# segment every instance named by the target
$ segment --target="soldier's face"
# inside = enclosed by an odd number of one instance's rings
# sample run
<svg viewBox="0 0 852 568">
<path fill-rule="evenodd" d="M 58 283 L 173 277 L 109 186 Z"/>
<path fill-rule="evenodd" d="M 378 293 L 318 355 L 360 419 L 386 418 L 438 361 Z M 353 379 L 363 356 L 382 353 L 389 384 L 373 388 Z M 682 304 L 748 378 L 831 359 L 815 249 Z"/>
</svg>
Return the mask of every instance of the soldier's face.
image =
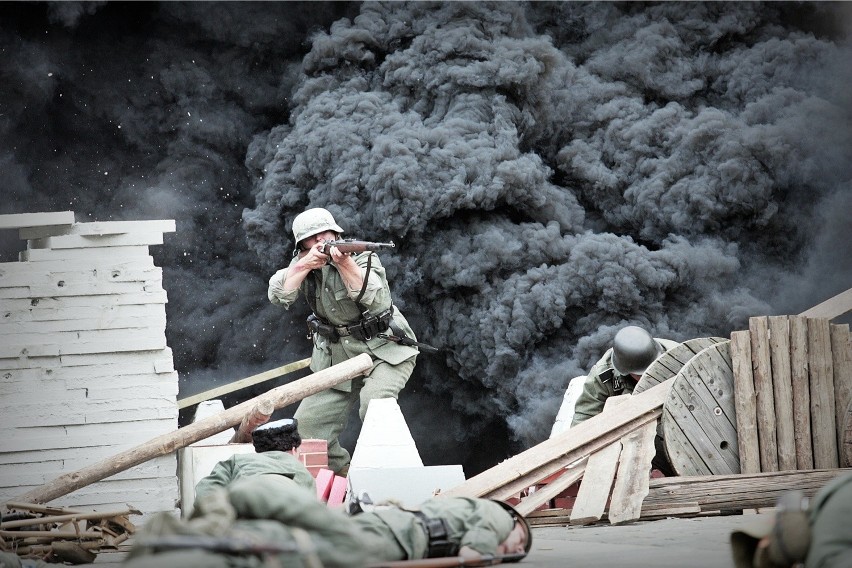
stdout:
<svg viewBox="0 0 852 568">
<path fill-rule="evenodd" d="M 525 552 L 526 538 L 526 533 L 522 523 L 516 522 L 512 530 L 506 539 L 498 545 L 498 554 L 521 554 Z"/>
<path fill-rule="evenodd" d="M 300 242 L 303 250 L 306 250 L 311 248 L 315 245 L 320 242 L 328 242 L 336 240 L 337 235 L 332 231 L 325 231 L 323 232 L 304 239 Z"/>
</svg>

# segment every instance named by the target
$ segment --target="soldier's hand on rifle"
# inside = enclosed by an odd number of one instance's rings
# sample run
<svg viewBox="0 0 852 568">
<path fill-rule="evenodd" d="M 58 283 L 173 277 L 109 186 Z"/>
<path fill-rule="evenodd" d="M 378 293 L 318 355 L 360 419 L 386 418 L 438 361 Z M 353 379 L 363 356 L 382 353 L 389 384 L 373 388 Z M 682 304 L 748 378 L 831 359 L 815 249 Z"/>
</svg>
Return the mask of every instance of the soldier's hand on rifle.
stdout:
<svg viewBox="0 0 852 568">
<path fill-rule="evenodd" d="M 300 253 L 301 259 L 300 261 L 307 270 L 312 270 L 321 268 L 328 263 L 330 256 L 321 251 L 325 241 L 319 241 L 308 249 L 303 251 Z"/>
</svg>

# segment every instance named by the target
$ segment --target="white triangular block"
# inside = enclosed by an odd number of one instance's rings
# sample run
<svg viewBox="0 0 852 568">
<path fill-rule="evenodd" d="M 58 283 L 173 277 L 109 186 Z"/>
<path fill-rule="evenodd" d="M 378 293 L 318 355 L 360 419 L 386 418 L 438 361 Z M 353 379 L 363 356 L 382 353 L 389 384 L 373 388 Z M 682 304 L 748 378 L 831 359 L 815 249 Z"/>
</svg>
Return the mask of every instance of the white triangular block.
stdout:
<svg viewBox="0 0 852 568">
<path fill-rule="evenodd" d="M 222 400 L 216 399 L 201 402 L 198 405 L 194 416 L 193 423 L 209 417 L 225 411 Z M 217 433 L 207 438 L 203 439 L 191 444 L 193 446 L 207 446 L 224 444 L 228 444 L 234 433 L 233 428 L 229 428 L 224 431 Z"/>
<path fill-rule="evenodd" d="M 549 437 L 551 438 L 569 429 L 573 419 L 576 402 L 582 392 L 586 376 L 584 375 L 572 378 L 564 394 L 562 403 L 557 415 Z"/>
<path fill-rule="evenodd" d="M 392 398 L 383 398 L 370 401 L 350 464 L 350 471 L 360 468 L 366 469 L 423 467 L 423 463 L 397 401 Z"/>
</svg>

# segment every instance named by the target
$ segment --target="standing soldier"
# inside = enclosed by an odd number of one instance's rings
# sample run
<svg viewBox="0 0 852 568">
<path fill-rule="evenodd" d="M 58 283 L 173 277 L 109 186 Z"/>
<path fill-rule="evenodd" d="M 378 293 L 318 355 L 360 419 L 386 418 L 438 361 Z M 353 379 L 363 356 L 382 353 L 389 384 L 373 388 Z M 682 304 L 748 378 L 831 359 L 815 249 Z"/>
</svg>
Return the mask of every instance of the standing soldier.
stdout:
<svg viewBox="0 0 852 568">
<path fill-rule="evenodd" d="M 415 336 L 406 319 L 394 305 L 384 268 L 375 253 L 344 254 L 334 247 L 323 253 L 325 243 L 337 240 L 344 231 L 325 208 L 312 208 L 298 215 L 292 223 L 296 247 L 289 266 L 276 272 L 269 281 L 268 298 L 274 304 L 289 308 L 296 300 L 300 291 L 305 297 L 313 313 L 307 320 L 313 345 L 310 369 L 317 372 L 363 353 L 369 353 L 375 363 L 371 372 L 365 377 L 346 382 L 306 398 L 300 404 L 295 414 L 303 437 L 328 440 L 329 468 L 339 475 L 347 475 L 350 458 L 349 452 L 339 444 L 339 436 L 345 427 L 350 408 L 359 400 L 359 416 L 363 421 L 370 399 L 397 398 L 413 371 L 418 349 L 380 337 L 390 328 L 392 335 L 415 341 Z"/>
</svg>

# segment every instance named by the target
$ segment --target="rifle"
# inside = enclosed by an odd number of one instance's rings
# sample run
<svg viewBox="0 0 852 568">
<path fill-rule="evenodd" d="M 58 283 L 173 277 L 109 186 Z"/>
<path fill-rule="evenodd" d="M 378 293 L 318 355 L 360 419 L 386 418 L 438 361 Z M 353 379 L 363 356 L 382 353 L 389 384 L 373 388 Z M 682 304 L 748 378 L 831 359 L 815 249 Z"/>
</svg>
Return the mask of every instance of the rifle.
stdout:
<svg viewBox="0 0 852 568">
<path fill-rule="evenodd" d="M 294 543 L 285 543 L 279 544 L 255 542 L 245 539 L 225 537 L 217 537 L 198 535 L 164 535 L 155 537 L 139 538 L 135 546 L 163 550 L 201 549 L 236 555 L 246 554 L 259 555 L 271 553 L 296 553 L 300 551 L 298 546 Z"/>
<path fill-rule="evenodd" d="M 352 239 L 340 239 L 342 240 L 328 241 L 323 244 L 321 251 L 324 254 L 329 254 L 331 247 L 336 247 L 342 253 L 346 254 L 355 253 L 359 253 L 378 250 L 384 248 L 396 248 L 393 242 L 387 243 L 375 242 Z"/>
<path fill-rule="evenodd" d="M 368 568 L 446 568 L 458 566 L 468 566 L 472 567 L 489 566 L 499 564 L 505 561 L 510 562 L 515 561 L 519 561 L 526 557 L 526 553 L 519 553 L 517 554 L 495 555 L 482 555 L 476 558 L 467 558 L 460 556 L 436 558 L 429 558 L 414 560 L 391 561 L 376 563 L 368 565 Z"/>
<path fill-rule="evenodd" d="M 433 346 L 413 340 L 406 336 L 392 335 L 384 333 L 379 333 L 377 337 L 403 345 L 415 347 L 426 353 L 437 353 L 441 350 Z"/>
</svg>

